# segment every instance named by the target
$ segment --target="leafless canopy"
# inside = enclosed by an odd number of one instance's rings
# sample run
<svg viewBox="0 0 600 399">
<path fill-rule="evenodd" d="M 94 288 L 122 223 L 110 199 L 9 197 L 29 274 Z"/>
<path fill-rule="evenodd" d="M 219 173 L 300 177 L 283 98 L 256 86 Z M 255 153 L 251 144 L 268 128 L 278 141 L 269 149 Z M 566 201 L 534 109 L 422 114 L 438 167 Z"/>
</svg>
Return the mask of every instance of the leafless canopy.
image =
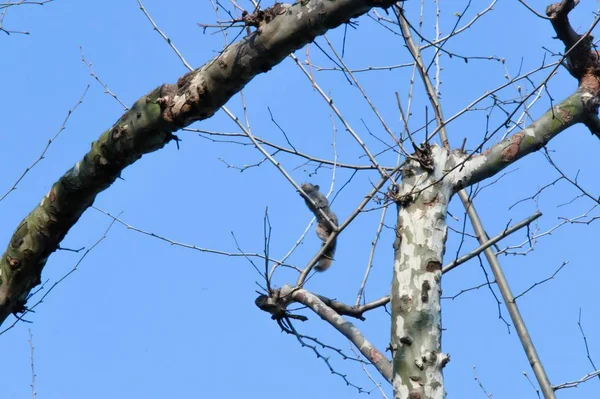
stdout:
<svg viewBox="0 0 600 399">
<path fill-rule="evenodd" d="M 304 0 L 291 4 L 230 1 L 227 7 L 211 0 L 217 14 L 217 24 L 200 24 L 206 32 L 222 33 L 227 44 L 213 59 L 195 70 L 139 0 L 140 10 L 189 72 L 172 84 L 160 85 L 128 108 L 98 75 L 82 53 L 82 59 L 95 81 L 125 109 L 123 115 L 98 138 L 87 155 L 53 185 L 37 207 L 18 225 L 0 261 L 0 320 L 9 328 L 27 316 L 62 279 L 52 285 L 38 301 L 34 300 L 47 260 L 88 207 L 107 216 L 112 223 L 157 240 L 196 251 L 246 259 L 259 274 L 256 306 L 268 313 L 280 329 L 311 349 L 325 362 L 330 371 L 361 392 L 369 392 L 335 369 L 322 351 L 331 351 L 360 365 L 384 398 L 387 394 L 365 366 L 372 365 L 392 387 L 396 398 L 442 398 L 446 395 L 442 371 L 451 358 L 442 351 L 441 299 L 452 299 L 483 287 L 493 292 L 501 320 L 514 327 L 545 398 L 554 398 L 557 389 L 574 387 L 599 375 L 597 369 L 574 381 L 551 384 L 516 302 L 539 285 L 554 278 L 569 262 L 559 264 L 553 274 L 517 294 L 512 292 L 497 255 L 523 255 L 532 250 L 538 240 L 565 225 L 593 223 L 600 198 L 563 170 L 546 147 L 551 140 L 574 125 L 582 124 L 600 139 L 600 59 L 591 33 L 600 19 L 596 17 L 589 27 L 574 29 L 568 19 L 578 2 L 567 0 L 548 5 L 544 14 L 522 0 L 519 9 L 550 24 L 565 49 L 531 70 L 512 75 L 506 67 L 506 82 L 485 92 L 448 117 L 441 101 L 442 56 L 470 63 L 506 64 L 502 57 L 457 53 L 450 44 L 493 12 L 497 0 L 485 5 L 468 3 L 449 34 L 440 33 L 440 0 L 434 1 L 435 25 L 433 33 L 423 27 L 424 10 L 428 7 L 423 1 L 417 18 L 409 16 L 408 3 L 385 0 Z M 251 252 L 243 250 L 220 250 L 181 242 L 132 225 L 119 215 L 92 206 L 97 195 L 111 185 L 128 165 L 178 139 L 182 135 L 197 136 L 215 143 L 246 146 L 258 152 L 260 161 L 243 167 L 223 160 L 225 166 L 243 171 L 269 163 L 324 220 L 330 219 L 303 190 L 292 165 L 299 163 L 314 170 L 325 169 L 332 173 L 328 196 L 342 191 L 347 183 L 338 184 L 336 172 L 348 173 L 348 181 L 366 174 L 371 184 L 337 223 L 331 223 L 331 234 L 303 265 L 295 264 L 289 260 L 311 229 L 312 221 L 283 257 L 271 254 L 271 226 L 268 211 L 264 216 L 264 248 Z M 256 76 L 266 72 L 288 58 L 331 112 L 334 156 L 329 158 L 310 148 L 302 149 L 278 122 L 278 115 L 270 112 L 273 129 L 281 133 L 279 141 L 253 133 L 242 89 Z M 519 160 L 540 150 L 559 177 L 516 203 L 535 201 L 558 182 L 567 183 L 591 204 L 584 215 L 565 217 L 547 231 L 533 227 L 542 214 L 537 211 L 517 222 L 511 220 L 490 238 L 475 207 L 475 198 L 486 188 L 499 182 Z M 356 300 L 349 304 L 308 288 L 308 281 L 320 278 L 312 271 L 331 243 L 347 234 L 348 227 L 360 217 L 377 212 L 378 223 L 373 233 L 367 265 L 357 280 Z M 351 67 L 344 58 L 345 45 L 337 46 L 326 34 L 333 28 L 354 29 L 359 16 L 370 19 L 405 47 L 403 62 L 393 65 Z M 403 71 L 410 76 L 404 93 L 394 92 L 399 123 L 392 124 L 375 104 L 361 78 L 366 72 Z M 375 134 L 367 124 L 359 128 L 322 85 L 320 77 L 335 73 L 360 93 L 379 130 Z M 372 272 L 378 244 L 385 234 L 394 236 L 393 280 L 390 292 L 367 301 L 366 289 Z M 469 261 L 478 261 L 485 274 L 485 283 L 461 289 L 456 295 L 442 297 L 441 277 Z M 363 323 L 370 312 L 383 309 L 390 315 L 392 331 L 389 347 L 380 349 L 350 319 Z M 353 344 L 353 355 L 304 333 L 300 324 L 316 314 Z M 549 81 L 564 69 L 577 81 L 577 88 L 564 99 L 555 100 L 548 90 Z M 189 125 L 212 117 L 219 110 L 229 117 L 238 130 L 233 132 L 215 131 Z M 475 113 L 486 115 L 486 131 L 461 135 L 453 129 L 459 120 Z M 37 165 L 83 99 L 83 95 L 41 154 L 5 192 L 0 194 L 0 202 L 12 193 L 30 169 Z M 339 125 L 346 138 L 361 152 L 355 160 L 343 159 L 336 150 Z M 518 231 L 526 231 L 524 242 L 500 247 L 501 240 Z M 16 5 L 48 3 L 23 1 L 0 4 L 0 31 L 6 12 Z M 239 92 L 243 113 L 239 116 L 224 105 Z M 458 242 L 455 257 L 444 257 L 448 239 Z M 542 115 L 533 115 L 541 98 L 550 106 Z M 419 95 L 427 103 L 421 120 L 415 120 L 422 112 L 416 109 Z M 315 53 L 326 56 L 327 66 L 314 64 Z M 463 210 L 451 209 L 450 202 L 457 194 Z M 475 249 L 465 252 L 462 245 L 473 240 Z M 470 19 L 465 17 L 474 6 L 481 7 Z M 300 60 L 297 50 L 305 48 L 306 60 Z M 490 397 L 481 380 L 474 374 L 480 388 Z M 336 258 L 333 268 L 345 268 Z M 17 318 L 12 324 L 5 321 L 13 314 Z M 485 272 L 488 264 L 494 278 Z M 32 386 L 35 397 L 35 373 Z"/>
</svg>

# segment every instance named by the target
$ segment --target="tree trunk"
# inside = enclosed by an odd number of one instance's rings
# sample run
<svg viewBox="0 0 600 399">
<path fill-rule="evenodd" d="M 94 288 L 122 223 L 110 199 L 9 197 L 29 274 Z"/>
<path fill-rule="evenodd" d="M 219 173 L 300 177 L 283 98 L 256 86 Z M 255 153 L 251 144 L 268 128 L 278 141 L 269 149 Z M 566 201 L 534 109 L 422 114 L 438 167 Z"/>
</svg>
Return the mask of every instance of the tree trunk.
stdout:
<svg viewBox="0 0 600 399">
<path fill-rule="evenodd" d="M 449 201 L 453 193 L 452 178 L 442 178 L 455 164 L 448 150 L 435 146 L 424 148 L 416 153 L 419 161 L 411 160 L 403 170 L 402 183 L 396 195 L 398 207 L 397 238 L 395 244 L 395 256 L 392 289 L 392 320 L 393 388 L 396 399 L 440 399 L 445 397 L 442 370 L 450 358 L 441 352 L 441 268 L 447 234 L 446 214 Z"/>
</svg>

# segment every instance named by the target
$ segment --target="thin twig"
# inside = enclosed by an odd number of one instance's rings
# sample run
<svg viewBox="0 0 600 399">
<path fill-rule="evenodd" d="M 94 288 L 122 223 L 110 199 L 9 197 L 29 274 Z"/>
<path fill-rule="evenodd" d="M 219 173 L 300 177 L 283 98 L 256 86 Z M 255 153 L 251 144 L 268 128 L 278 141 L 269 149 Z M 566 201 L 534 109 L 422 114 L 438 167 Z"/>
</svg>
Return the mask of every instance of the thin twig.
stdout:
<svg viewBox="0 0 600 399">
<path fill-rule="evenodd" d="M 362 366 L 363 371 L 367 376 L 371 382 L 376 386 L 373 390 L 367 392 L 369 395 L 375 388 L 378 389 L 381 395 L 382 399 L 388 399 L 388 398 L 385 392 L 382 387 L 382 383 L 375 381 L 375 380 L 372 375 L 368 370 L 365 364 L 361 363 L 361 368 Z M 353 353 L 360 359 L 360 355 L 357 351 L 355 347 L 351 345 L 350 347 Z"/>
<path fill-rule="evenodd" d="M 35 308 L 40 305 L 51 292 L 65 280 L 75 272 L 87 256 L 103 241 L 107 238 L 108 234 L 116 220 L 112 220 L 100 238 L 90 247 L 86 250 L 71 269 L 55 282 L 50 287 L 33 306 L 28 306 L 23 313 L 23 315 L 18 317 L 12 324 L 0 332 L 0 336 L 15 326 L 20 321 L 24 321 L 23 317 L 29 313 L 35 312 Z M 26 300 L 28 300 L 34 296 L 38 292 L 45 288 L 46 283 L 44 283 L 37 291 L 30 293 Z"/>
<path fill-rule="evenodd" d="M 162 30 L 160 30 L 150 15 L 147 11 L 141 0 L 137 0 L 140 9 L 144 14 L 152 25 L 155 31 L 164 39 L 177 55 L 183 64 L 189 71 L 193 71 L 193 69 L 189 63 L 185 60 L 183 56 L 176 47 L 169 37 L 164 34 Z"/>
<path fill-rule="evenodd" d="M 515 225 L 511 227 L 506 229 L 501 233 L 491 239 L 488 240 L 477 248 L 469 253 L 461 257 L 456 259 L 442 269 L 442 272 L 445 273 L 453 269 L 459 265 L 469 260 L 478 255 L 482 252 L 507 236 L 530 224 L 537 219 L 542 216 L 542 213 L 538 211 L 531 216 Z"/>
<path fill-rule="evenodd" d="M 92 206 L 93 209 L 109 217 L 114 221 L 128 229 L 144 235 L 149 236 L 167 243 L 173 246 L 176 246 L 194 250 L 201 252 L 209 253 L 231 257 L 253 257 L 265 260 L 264 254 L 254 253 L 240 253 L 223 251 L 200 247 L 194 245 L 176 241 L 152 232 L 149 232 L 134 226 L 124 221 L 118 216 L 113 215 L 109 212 L 96 207 Z M 282 266 L 291 268 L 300 271 L 297 267 L 289 264 L 281 264 Z M 269 262 L 275 262 L 279 263 L 276 259 L 268 259 Z"/>
<path fill-rule="evenodd" d="M 82 102 L 89 89 L 90 85 L 87 85 L 82 94 L 79 98 L 77 102 L 72 108 L 68 110 L 67 114 L 60 127 L 53 137 L 50 138 L 39 156 L 32 164 L 28 166 L 14 183 L 11 188 L 0 197 L 0 201 L 4 200 L 7 196 L 17 189 L 17 186 L 34 167 L 43 160 L 48 150 L 51 145 L 66 128 L 67 123 L 74 112 Z"/>
<path fill-rule="evenodd" d="M 378 183 L 374 185 L 373 189 L 366 195 L 360 203 L 344 222 L 338 226 L 337 230 L 333 231 L 328 240 L 324 242 L 320 250 L 308 264 L 306 268 L 303 270 L 296 283 L 296 287 L 301 287 L 304 283 L 309 273 L 324 253 L 327 248 L 348 225 L 361 213 L 364 208 L 379 191 L 388 180 L 395 172 L 393 172 L 388 175 L 381 178 Z M 401 166 L 397 168 L 399 170 Z"/>
<path fill-rule="evenodd" d="M 80 47 L 81 59 L 84 64 L 89 68 L 90 74 L 104 89 L 105 93 L 109 95 L 119 103 L 126 111 L 130 109 L 124 102 L 120 100 L 118 96 L 110 90 L 108 86 L 97 76 L 92 67 L 92 63 L 87 61 L 84 54 L 82 45 Z"/>
<path fill-rule="evenodd" d="M 581 322 L 582 314 L 582 310 L 580 307 L 579 312 L 578 323 L 577 323 L 583 339 L 586 351 L 586 354 L 587 358 L 594 370 L 598 370 L 590 354 L 589 347 L 586 335 L 583 329 L 582 323 Z M 598 377 L 599 377 L 600 380 L 600 374 Z"/>
<path fill-rule="evenodd" d="M 33 335 L 31 331 L 31 329 L 29 329 L 29 336 L 30 356 L 31 376 L 32 378 L 30 386 L 31 386 L 32 392 L 32 399 L 36 399 L 37 397 L 36 384 L 36 378 L 34 362 L 34 350 L 35 350 L 33 342 Z"/>
<path fill-rule="evenodd" d="M 384 223 L 388 207 L 384 206 L 382 210 L 380 221 L 376 231 L 375 236 L 371 244 L 371 248 L 367 265 L 363 279 L 359 288 L 355 304 L 357 306 L 359 305 L 361 300 L 363 297 L 364 290 L 371 270 L 373 265 L 373 261 L 377 245 Z"/>
<path fill-rule="evenodd" d="M 555 391 L 560 389 L 571 388 L 577 387 L 578 385 L 591 379 L 597 376 L 600 376 L 600 369 L 595 371 L 587 374 L 578 380 L 569 382 L 567 382 L 552 387 Z"/>
<path fill-rule="evenodd" d="M 514 297 L 515 301 L 530 291 L 537 286 L 538 286 L 554 278 L 558 273 L 561 269 L 569 263 L 569 262 L 564 261 L 561 265 L 551 276 L 544 279 L 540 281 L 536 282 L 520 294 Z"/>
<path fill-rule="evenodd" d="M 483 251 L 494 274 L 496 282 L 527 356 L 546 399 L 554 399 L 555 395 L 548 377 L 535 348 L 513 296 L 500 264 L 493 250 L 489 247 Z M 410 28 L 401 8 L 396 6 L 395 10 L 402 30 L 403 36 L 418 69 L 430 101 L 433 106 L 441 141 L 444 148 L 450 149 L 448 138 L 444 122 L 441 105 L 436 95 L 430 79 L 424 67 L 421 55 L 412 40 Z M 478 214 L 464 189 L 459 191 L 459 196 L 468 214 L 481 245 L 483 245 L 489 240 Z M 554 72 L 539 86 L 545 85 Z M 480 146 L 484 144 L 484 140 Z"/>
<path fill-rule="evenodd" d="M 476 371 L 476 366 L 473 366 L 473 370 L 474 378 L 485 395 L 490 399 L 492 398 L 492 394 L 487 392 L 481 381 L 478 377 Z"/>
</svg>

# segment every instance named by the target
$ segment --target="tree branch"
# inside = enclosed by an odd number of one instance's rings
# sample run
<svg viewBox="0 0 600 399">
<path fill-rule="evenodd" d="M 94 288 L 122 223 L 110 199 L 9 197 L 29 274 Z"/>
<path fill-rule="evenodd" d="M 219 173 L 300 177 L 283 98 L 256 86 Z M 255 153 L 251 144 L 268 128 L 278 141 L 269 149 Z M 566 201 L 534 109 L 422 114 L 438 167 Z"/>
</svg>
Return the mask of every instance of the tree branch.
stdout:
<svg viewBox="0 0 600 399">
<path fill-rule="evenodd" d="M 384 306 L 390 302 L 391 297 L 388 295 L 380 298 L 374 301 L 361 305 L 349 305 L 342 302 L 319 295 L 315 294 L 321 301 L 332 309 L 340 315 L 345 315 L 356 318 L 362 321 L 366 320 L 363 316 L 364 313 L 373 309 Z"/>
<path fill-rule="evenodd" d="M 507 236 L 517 231 L 523 227 L 527 226 L 537 219 L 542 216 L 542 213 L 536 211 L 536 213 L 517 224 L 505 230 L 496 236 L 490 239 L 469 253 L 461 257 L 456 259 L 452 262 L 442 268 L 442 273 L 445 273 L 453 269 L 463 263 L 471 259 L 476 256 Z"/>
<path fill-rule="evenodd" d="M 559 3 L 549 5 L 546 9 L 546 14 L 550 20 L 557 34 L 557 36 L 565 45 L 568 49 L 572 46 L 579 40 L 580 36 L 571 26 L 568 19 L 569 12 L 572 11 L 579 1 L 577 0 L 564 0 Z"/>
<path fill-rule="evenodd" d="M 209 118 L 236 93 L 258 74 L 266 72 L 283 60 L 290 53 L 310 42 L 317 36 L 369 11 L 373 7 L 389 7 L 395 2 L 391 0 L 312 0 L 309 6 L 300 1 L 292 5 L 278 3 L 267 9 L 261 10 L 256 31 L 229 47 L 205 65 L 181 77 L 176 84 L 162 85 L 140 99 L 110 128 L 101 135 L 88 154 L 56 182 L 38 206 L 20 223 L 0 261 L 0 324 L 12 313 L 24 311 L 28 293 L 41 281 L 41 272 L 49 257 L 70 229 L 93 202 L 98 194 L 110 186 L 120 175 L 123 170 L 146 154 L 157 150 L 177 138 L 171 133 L 196 121 Z"/>
<path fill-rule="evenodd" d="M 553 108 L 523 132 L 518 133 L 487 150 L 484 154 L 473 158 L 465 157 L 463 163 L 458 163 L 458 174 L 465 173 L 458 179 L 453 179 L 455 192 L 457 191 L 470 219 L 482 248 L 489 241 L 479 217 L 464 188 L 469 185 L 494 175 L 511 163 L 528 154 L 541 148 L 552 138 L 575 123 L 584 121 L 587 115 L 597 114 L 598 92 L 589 89 L 578 91 L 558 106 Z M 532 342 L 496 256 L 488 246 L 484 251 L 495 277 L 524 349 L 546 399 L 551 399 L 555 397 L 547 376 Z M 430 79 L 423 67 L 422 59 L 419 53 L 414 51 L 410 38 L 410 31 L 405 20 L 399 18 L 404 37 L 419 69 L 426 91 L 433 106 L 443 147 L 449 151 L 450 146 L 445 126 L 439 122 L 443 120 L 442 109 Z M 580 38 L 577 43 L 584 39 Z"/>
<path fill-rule="evenodd" d="M 390 362 L 381 351 L 380 351 L 362 335 L 362 334 L 351 322 L 347 321 L 340 315 L 330 307 L 325 304 L 319 297 L 303 289 L 294 289 L 289 286 L 283 286 L 282 291 L 286 288 L 290 290 L 292 299 L 307 306 L 323 319 L 329 323 L 353 343 L 360 351 L 377 369 L 388 382 L 392 382 L 392 367 Z"/>
<path fill-rule="evenodd" d="M 578 90 L 559 104 L 553 107 L 537 120 L 523 130 L 509 137 L 488 149 L 482 154 L 468 158 L 458 170 L 463 175 L 458 181 L 456 191 L 492 176 L 521 158 L 540 149 L 560 133 L 570 127 L 585 120 L 589 112 L 585 104 L 586 94 Z"/>
</svg>

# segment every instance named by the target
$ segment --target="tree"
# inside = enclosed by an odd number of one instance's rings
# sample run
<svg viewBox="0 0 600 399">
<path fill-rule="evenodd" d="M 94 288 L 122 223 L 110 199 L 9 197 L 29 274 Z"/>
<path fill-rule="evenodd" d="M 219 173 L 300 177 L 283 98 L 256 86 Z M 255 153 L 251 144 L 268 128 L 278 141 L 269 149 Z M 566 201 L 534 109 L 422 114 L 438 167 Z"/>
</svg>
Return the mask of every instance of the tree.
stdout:
<svg viewBox="0 0 600 399">
<path fill-rule="evenodd" d="M 449 358 L 441 346 L 441 273 L 479 262 L 486 280 L 464 273 L 454 282 L 458 295 L 483 286 L 496 296 L 499 319 L 518 334 L 544 397 L 552 397 L 560 382 L 598 374 L 588 351 L 592 369 L 577 374 L 553 361 L 552 383 L 532 343 L 512 293 L 497 258 L 498 254 L 527 254 L 547 231 L 584 223 L 592 230 L 598 198 L 575 173 L 579 160 L 559 161 L 550 140 L 578 125 L 598 136 L 598 57 L 591 34 L 597 18 L 576 33 L 568 18 L 576 2 L 566 1 L 548 6 L 545 17 L 526 3 L 505 6 L 510 12 L 491 18 L 496 2 L 476 11 L 468 3 L 454 15 L 441 13 L 439 4 L 403 4 L 382 0 L 310 0 L 292 4 L 248 5 L 245 13 L 235 1 L 224 22 L 203 29 L 225 34 L 226 48 L 194 71 L 181 54 L 142 5 L 142 12 L 171 47 L 163 53 L 151 46 L 151 57 L 135 68 L 136 81 L 172 48 L 189 71 L 172 84 L 163 84 L 141 97 L 93 143 L 91 150 L 49 189 L 38 206 L 14 230 L 0 264 L 0 318 L 8 328 L 22 324 L 58 283 L 44 283 L 41 272 L 58 248 L 62 260 L 82 245 L 74 238 L 80 219 L 107 187 L 127 192 L 123 196 L 140 195 L 136 201 L 154 204 L 143 222 L 155 220 L 159 213 L 178 213 L 186 228 L 202 231 L 209 248 L 223 248 L 210 237 L 221 229 L 243 229 L 247 236 L 260 222 L 262 239 L 241 241 L 236 231 L 233 250 L 197 249 L 246 259 L 260 275 L 257 305 L 276 321 L 265 325 L 289 333 L 323 359 L 328 369 L 357 391 L 369 390 L 333 366 L 325 351 L 363 365 L 371 363 L 399 398 L 440 398 L 452 391 L 452 376 L 441 377 Z M 172 199 L 158 203 L 131 186 L 128 166 L 167 145 L 180 163 L 192 133 L 209 139 L 212 152 L 219 141 L 255 147 L 260 158 L 247 163 L 247 153 L 228 148 L 223 164 L 244 174 L 212 180 L 207 166 L 184 174 L 185 183 L 156 185 L 155 191 L 176 193 Z M 141 282 L 122 277 L 123 268 L 136 266 L 123 260 L 124 252 L 114 249 L 98 264 L 113 266 L 112 271 L 97 275 L 131 289 L 147 285 L 152 288 L 135 307 L 130 294 L 97 282 L 100 296 L 117 296 L 123 313 L 148 306 L 163 318 L 175 312 L 189 283 L 198 304 L 203 281 L 186 279 L 190 267 L 169 253 L 161 259 L 145 259 L 136 273 Z M 333 270 L 315 276 L 310 272 L 325 249 L 309 238 L 301 254 L 285 255 L 298 218 L 307 216 L 299 180 L 324 180 L 324 171 L 331 172 L 332 206 L 341 223 L 325 245 L 340 236 Z M 537 29 L 553 30 L 562 43 L 546 57 L 521 62 L 487 54 L 493 37 L 481 25 L 494 23 L 503 28 L 515 13 Z M 207 283 L 207 300 L 222 321 L 240 312 L 224 305 L 222 296 L 235 297 L 234 304 L 250 301 L 249 274 L 235 270 L 225 291 Z M 286 108 L 269 96 L 274 78 L 291 85 L 289 68 L 299 68 L 315 92 L 308 98 L 287 90 Z M 136 227 L 115 214 L 119 196 L 108 190 L 102 206 L 90 217 L 125 226 L 147 236 L 181 246 L 167 235 Z M 317 315 L 354 343 L 354 355 L 304 331 Z M 562 204 L 572 199 L 575 212 L 555 223 L 536 230 L 538 201 Z M 278 108 L 249 112 L 243 95 L 238 113 L 224 106 L 251 81 L 264 87 L 258 100 Z M 240 352 L 251 327 L 239 322 L 213 329 L 219 334 L 235 330 L 231 356 Z M 474 197 L 484 197 L 487 214 L 504 210 L 513 202 L 521 208 L 495 217 L 495 225 L 484 230 Z M 289 369 L 294 358 L 262 348 L 268 364 Z M 366 272 L 358 271 L 354 250 L 373 240 Z M 525 240 L 502 248 L 497 242 L 527 226 Z M 485 324 L 474 319 L 473 298 L 462 311 L 469 313 L 467 330 L 483 329 Z M 368 315 L 379 329 L 374 331 L 348 323 L 351 317 L 362 319 Z M 554 254 L 544 276 L 555 276 L 566 264 Z M 367 99 L 366 104 L 354 105 L 336 91 L 346 89 Z M 584 159 L 587 145 L 578 143 L 570 153 L 564 139 L 558 149 Z M 349 63 L 366 60 L 371 66 L 364 80 Z M 2 201 L 8 211 L 14 189 L 26 181 L 17 176 Z M 265 214 L 241 210 L 253 201 L 270 207 Z M 322 135 L 325 114 L 330 112 L 334 138 Z M 394 241 L 392 288 L 389 292 L 390 252 L 386 242 Z M 522 283 L 524 294 L 545 280 L 539 277 Z M 468 74 L 485 67 L 486 78 L 473 83 Z M 223 133 L 225 116 L 234 122 L 238 133 Z M 258 76 L 287 59 L 287 70 Z M 287 55 L 308 45 L 306 61 Z M 85 60 L 93 77 L 116 99 L 104 81 Z M 448 235 L 447 214 L 456 219 L 455 235 Z M 572 191 L 547 194 L 556 183 Z M 324 89 L 315 74 L 322 71 L 330 88 Z M 211 119 L 217 128 L 189 125 Z M 492 352 L 497 335 L 492 334 L 484 350 Z M 450 321 L 450 325 L 465 334 L 465 323 Z M 524 188 L 506 193 L 506 181 Z M 507 262 L 522 265 L 531 261 L 530 256 Z M 339 286 L 354 292 L 359 285 L 359 294 L 352 299 Z M 491 36 L 477 44 L 472 33 Z M 525 164 L 524 172 L 501 171 Z M 542 317 L 540 323 L 546 330 L 553 320 Z M 93 245 L 81 253 L 99 256 Z M 4 11 L 26 3 L 4 3 Z M 367 226 L 375 218 L 375 240 Z M 215 321 L 191 311 L 212 327 Z M 251 121 L 261 118 L 269 122 L 251 127 Z M 332 38 L 320 35 L 341 26 Z M 189 200 L 191 195 L 201 196 L 200 206 Z M 378 93 L 377 108 L 367 93 Z M 573 260 L 565 247 L 556 253 Z M 550 165 L 549 172 L 538 173 L 541 164 Z M 447 101 L 441 86 L 456 97 Z M 502 83 L 491 73 L 502 69 Z M 185 332 L 185 322 L 170 322 Z M 125 247 L 135 252 L 128 234 Z M 214 3 L 220 19 L 224 6 Z M 381 329 L 391 324 L 391 338 Z M 368 46 L 380 48 L 365 57 Z M 319 96 L 327 109 L 314 105 Z M 568 74 L 578 87 L 568 87 Z M 584 239 L 580 233 L 568 246 Z M 547 334 L 554 344 L 559 334 Z M 43 161 L 52 139 L 38 160 Z M 293 310 L 297 303 L 310 310 Z M 350 286 L 350 277 L 363 282 Z M 582 272 L 593 280 L 592 269 Z M 478 248 L 464 251 L 464 243 Z M 334 143 L 332 158 L 327 143 Z M 582 348 L 577 355 L 586 363 Z M 243 367 L 259 361 L 251 358 Z M 495 190 L 494 199 L 484 196 Z"/>
</svg>

